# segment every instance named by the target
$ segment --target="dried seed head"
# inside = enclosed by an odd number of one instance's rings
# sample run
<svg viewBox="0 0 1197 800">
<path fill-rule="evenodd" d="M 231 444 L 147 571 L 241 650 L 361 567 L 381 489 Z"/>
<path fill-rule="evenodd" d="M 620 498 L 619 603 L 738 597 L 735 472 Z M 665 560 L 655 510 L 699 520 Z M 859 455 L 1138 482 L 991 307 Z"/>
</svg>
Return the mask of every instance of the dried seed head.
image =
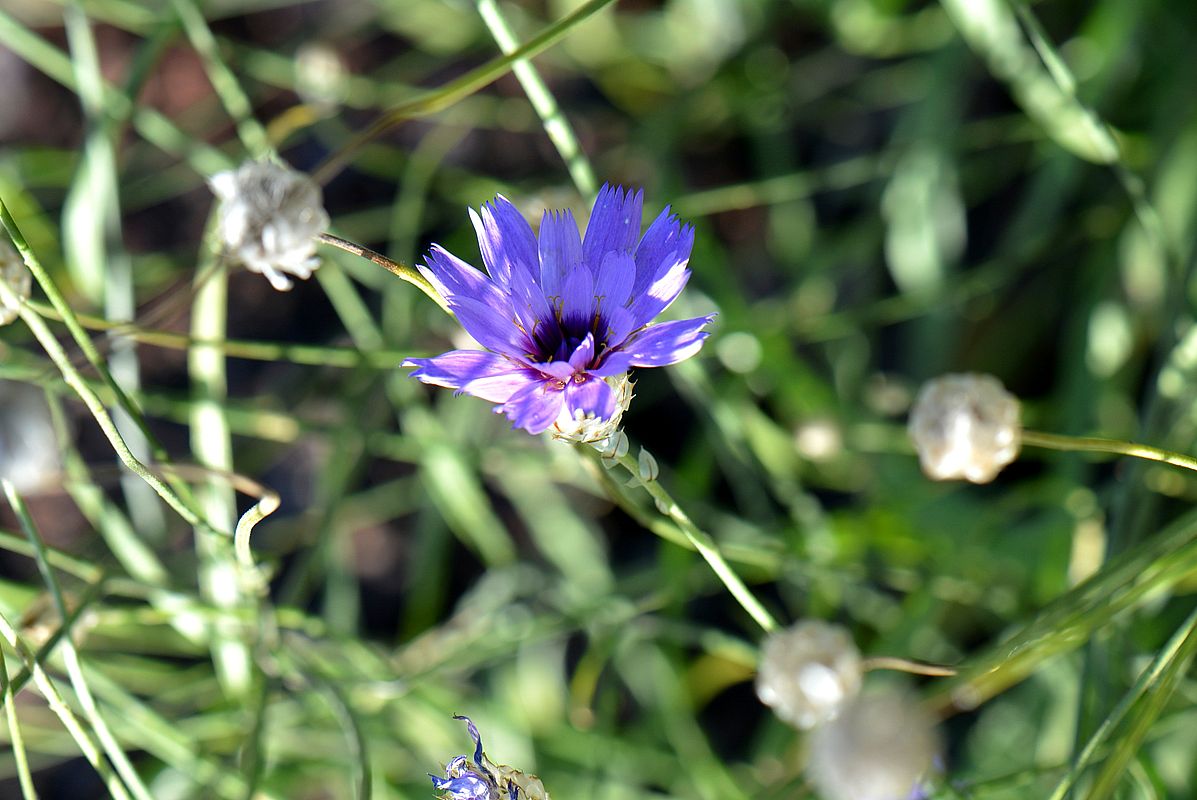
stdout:
<svg viewBox="0 0 1197 800">
<path fill-rule="evenodd" d="M 304 174 L 272 162 L 245 162 L 238 170 L 220 173 L 210 179 L 210 188 L 221 201 L 219 216 L 219 235 L 226 254 L 251 270 L 265 275 L 276 290 L 284 291 L 292 288 L 287 273 L 306 280 L 320 263 L 315 254 L 315 237 L 329 225 L 329 218 L 322 205 L 322 197 L 320 187 Z"/>
<path fill-rule="evenodd" d="M 59 469 L 58 446 L 49 409 L 43 391 L 35 386 L 14 381 L 0 380 L 0 477 L 11 481 L 21 494 L 33 493 L 46 488 Z"/>
<path fill-rule="evenodd" d="M 908 430 L 925 473 L 934 480 L 966 479 L 975 483 L 988 483 L 1019 454 L 1021 435 L 1019 402 L 995 377 L 979 374 L 948 374 L 930 381 L 920 390 L 910 415 Z"/>
<path fill-rule="evenodd" d="M 836 716 L 843 704 L 855 696 L 860 688 L 862 669 L 860 653 L 845 629 L 821 621 L 807 620 L 770 636 L 763 645 L 756 686 L 757 696 L 782 719 L 798 728 L 809 729 Z"/>
<path fill-rule="evenodd" d="M 32 276 L 18 252 L 6 241 L 0 239 L 0 282 L 4 282 L 16 297 L 22 302 L 30 297 L 32 286 Z M 10 324 L 18 318 L 20 303 L 0 297 L 0 326 Z"/>
<path fill-rule="evenodd" d="M 823 800 L 905 800 L 917 797 L 939 751 L 939 742 L 933 720 L 914 698 L 902 691 L 890 689 L 862 694 L 844 706 L 838 717 L 816 728 L 811 735 L 808 771 Z"/>
</svg>

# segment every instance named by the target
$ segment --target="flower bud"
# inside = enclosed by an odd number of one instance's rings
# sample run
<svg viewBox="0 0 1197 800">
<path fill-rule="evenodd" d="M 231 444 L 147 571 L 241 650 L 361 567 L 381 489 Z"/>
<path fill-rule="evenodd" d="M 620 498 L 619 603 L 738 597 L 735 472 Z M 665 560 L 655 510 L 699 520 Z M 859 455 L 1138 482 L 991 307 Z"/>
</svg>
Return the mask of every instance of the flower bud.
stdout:
<svg viewBox="0 0 1197 800">
<path fill-rule="evenodd" d="M 1018 455 L 1021 437 L 1020 404 L 995 377 L 979 374 L 948 374 L 930 381 L 921 388 L 910 415 L 908 430 L 926 476 L 936 480 L 966 479 L 975 483 L 987 483 Z"/>
<path fill-rule="evenodd" d="M 860 688 L 862 669 L 860 653 L 845 629 L 821 621 L 807 620 L 770 636 L 763 645 L 756 686 L 757 696 L 782 719 L 798 728 L 809 729 L 836 716 L 843 704 L 855 696 Z"/>
<path fill-rule="evenodd" d="M 219 237 L 227 255 L 250 270 L 265 275 L 275 289 L 286 292 L 292 285 L 286 274 L 306 280 L 320 263 L 315 254 L 315 237 L 329 225 L 329 217 L 323 207 L 320 187 L 305 175 L 275 162 L 245 162 L 239 169 L 216 174 L 209 181 L 213 193 L 221 200 L 219 215 Z"/>
</svg>

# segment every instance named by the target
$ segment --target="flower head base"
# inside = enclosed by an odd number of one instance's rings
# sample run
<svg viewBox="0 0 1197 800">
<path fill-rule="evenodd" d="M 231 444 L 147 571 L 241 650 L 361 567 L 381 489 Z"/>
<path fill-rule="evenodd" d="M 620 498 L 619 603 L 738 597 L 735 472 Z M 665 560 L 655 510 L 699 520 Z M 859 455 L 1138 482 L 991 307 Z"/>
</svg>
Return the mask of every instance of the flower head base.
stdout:
<svg viewBox="0 0 1197 800">
<path fill-rule="evenodd" d="M 329 225 L 329 217 L 322 205 L 322 195 L 319 186 L 305 175 L 274 162 L 251 162 L 243 163 L 236 171 L 227 171 L 213 176 L 209 182 L 212 191 L 221 201 L 219 216 L 219 236 L 227 254 L 250 270 L 265 275 L 276 290 L 285 291 L 293 286 L 287 274 L 306 280 L 320 263 L 315 254 L 315 237 Z"/>
<path fill-rule="evenodd" d="M 501 196 L 471 215 L 489 277 L 434 245 L 421 272 L 433 283 L 469 334 L 487 350 L 456 350 L 429 359 L 409 359 L 404 365 L 418 367 L 412 376 L 426 383 L 455 389 L 490 401 L 518 427 L 536 435 L 552 428 L 565 439 L 599 442 L 609 438 L 631 398 L 627 374 L 630 368 L 666 366 L 693 356 L 702 346 L 711 316 L 655 324 L 651 321 L 674 301 L 688 280 L 693 231 L 673 217 L 667 207 L 641 237 L 642 194 L 604 186 L 596 201 L 583 238 L 569 211 L 545 213 L 538 236 L 511 203 Z"/>
<path fill-rule="evenodd" d="M 845 629 L 821 621 L 807 620 L 770 636 L 764 643 L 756 686 L 757 695 L 763 703 L 771 707 L 780 718 L 801 729 L 809 729 L 836 716 L 843 705 L 857 696 L 861 683 L 862 667 L 860 653 Z"/>
<path fill-rule="evenodd" d="M 903 800 L 922 796 L 923 781 L 931 770 L 939 749 L 939 742 L 932 719 L 913 698 L 901 691 L 888 690 L 862 694 L 846 705 L 838 717 L 816 728 L 811 735 L 809 765 L 811 778 L 823 800 Z"/>
<path fill-rule="evenodd" d="M 615 405 L 613 414 L 607 419 L 598 417 L 592 412 L 585 412 L 564 406 L 551 428 L 553 438 L 564 441 L 591 445 L 600 450 L 604 449 L 612 437 L 619 429 L 620 423 L 632 400 L 634 384 L 627 374 L 615 377 L 610 377 L 603 379 L 615 391 Z"/>
<path fill-rule="evenodd" d="M 5 283 L 19 301 L 27 300 L 31 294 L 32 284 L 32 276 L 19 254 L 7 241 L 0 240 L 0 282 Z M 0 326 L 8 325 L 18 318 L 20 302 L 13 303 L 0 295 Z"/>
<path fill-rule="evenodd" d="M 455 757 L 446 766 L 444 778 L 429 774 L 435 789 L 442 793 L 443 800 L 551 800 L 540 779 L 533 775 L 528 775 L 505 765 L 496 765 L 486 757 L 477 727 L 468 717 L 455 715 L 454 719 L 465 721 L 475 747 L 472 759 L 464 755 Z"/>
<path fill-rule="evenodd" d="M 995 377 L 979 374 L 949 374 L 930 381 L 919 392 L 910 415 L 908 429 L 924 472 L 934 480 L 966 479 L 975 483 L 987 483 L 1018 456 L 1021 441 L 1020 404 Z"/>
</svg>

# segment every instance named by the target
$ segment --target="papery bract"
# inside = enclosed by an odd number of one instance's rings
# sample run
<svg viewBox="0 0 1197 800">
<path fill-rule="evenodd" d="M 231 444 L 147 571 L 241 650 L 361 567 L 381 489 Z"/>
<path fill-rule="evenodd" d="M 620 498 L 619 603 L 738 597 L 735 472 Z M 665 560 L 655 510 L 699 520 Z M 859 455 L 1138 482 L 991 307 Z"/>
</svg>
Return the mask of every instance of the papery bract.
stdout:
<svg viewBox="0 0 1197 800">
<path fill-rule="evenodd" d="M 306 175 L 276 163 L 248 161 L 235 170 L 219 173 L 208 180 L 211 189 L 221 202 L 218 217 L 218 234 L 225 254 L 253 271 L 262 273 L 276 290 L 288 291 L 293 285 L 286 275 L 307 279 L 320 262 L 315 253 L 315 238 L 329 225 L 329 217 L 323 207 L 321 188 Z"/>
</svg>

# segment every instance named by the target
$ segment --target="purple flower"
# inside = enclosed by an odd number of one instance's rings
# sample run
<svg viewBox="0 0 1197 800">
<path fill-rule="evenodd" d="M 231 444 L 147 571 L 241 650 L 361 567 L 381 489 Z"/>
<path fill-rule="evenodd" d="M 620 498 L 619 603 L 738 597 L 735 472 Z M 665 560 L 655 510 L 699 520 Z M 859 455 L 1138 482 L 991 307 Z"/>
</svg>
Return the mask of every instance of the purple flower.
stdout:
<svg viewBox="0 0 1197 800">
<path fill-rule="evenodd" d="M 475 744 L 475 748 L 472 761 L 466 756 L 457 756 L 446 765 L 444 778 L 428 774 L 436 791 L 445 792 L 443 796 L 450 800 L 498 800 L 500 792 L 496 777 L 488 767 L 479 732 L 474 723 L 467 717 L 455 714 L 453 719 L 465 721 L 467 725 L 467 730 Z"/>
<path fill-rule="evenodd" d="M 457 756 L 446 765 L 444 778 L 432 774 L 428 774 L 436 791 L 441 792 L 444 800 L 549 800 L 548 794 L 539 779 L 503 765 L 496 765 L 487 758 L 484 752 L 479 731 L 473 722 L 466 716 L 454 715 L 454 719 L 466 722 L 467 730 L 475 745 L 472 762 L 466 755 Z"/>
<path fill-rule="evenodd" d="M 493 782 L 473 772 L 465 772 L 457 777 L 451 778 L 440 778 L 434 775 L 429 775 L 436 790 L 444 793 L 452 800 L 494 800 L 497 796 Z"/>
<path fill-rule="evenodd" d="M 455 350 L 429 359 L 410 359 L 403 365 L 418 367 L 412 375 L 424 383 L 451 388 L 490 401 L 518 427 L 536 435 L 553 427 L 557 433 L 583 442 L 603 439 L 615 430 L 631 396 L 627 372 L 634 367 L 658 367 L 676 363 L 697 353 L 708 333 L 703 330 L 714 315 L 653 325 L 652 320 L 675 300 L 690 276 L 687 266 L 694 239 L 692 227 L 682 224 L 666 207 L 641 237 L 642 194 L 604 185 L 596 201 L 584 237 L 568 210 L 544 213 L 538 237 L 514 206 L 501 196 L 471 215 L 489 277 L 435 245 L 420 269 L 444 297 L 467 332 L 487 350 Z"/>
</svg>

